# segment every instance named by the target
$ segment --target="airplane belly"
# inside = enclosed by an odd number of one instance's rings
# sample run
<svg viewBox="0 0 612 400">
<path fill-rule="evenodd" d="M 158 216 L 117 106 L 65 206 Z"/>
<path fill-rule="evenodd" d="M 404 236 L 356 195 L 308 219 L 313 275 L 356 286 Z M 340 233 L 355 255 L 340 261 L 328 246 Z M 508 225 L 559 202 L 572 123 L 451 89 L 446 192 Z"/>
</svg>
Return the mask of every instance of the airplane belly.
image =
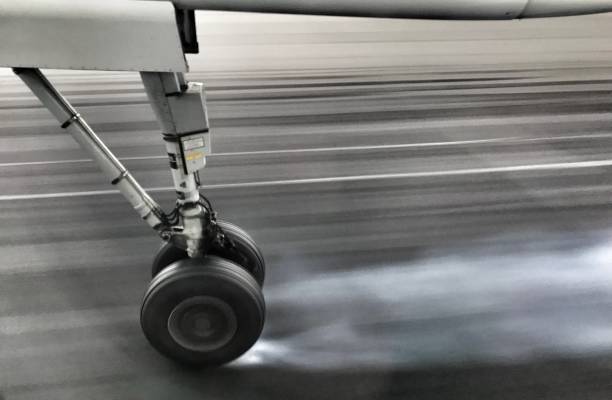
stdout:
<svg viewBox="0 0 612 400">
<path fill-rule="evenodd" d="M 512 19 L 518 17 L 524 9 L 528 0 L 267 0 L 263 1 L 245 0 L 174 0 L 175 4 L 180 8 L 237 11 L 301 14 L 358 16 L 427 19 Z"/>
<path fill-rule="evenodd" d="M 352 16 L 428 19 L 475 20 L 490 20 L 563 16 L 600 13 L 612 11 L 612 0 L 259 0 L 172 0 L 180 8 L 191 9 L 299 14 Z"/>
<path fill-rule="evenodd" d="M 608 0 L 530 0 L 522 15 L 523 18 L 530 18 L 549 17 L 575 15 L 588 14 L 603 13 L 612 11 L 612 1 Z"/>
</svg>

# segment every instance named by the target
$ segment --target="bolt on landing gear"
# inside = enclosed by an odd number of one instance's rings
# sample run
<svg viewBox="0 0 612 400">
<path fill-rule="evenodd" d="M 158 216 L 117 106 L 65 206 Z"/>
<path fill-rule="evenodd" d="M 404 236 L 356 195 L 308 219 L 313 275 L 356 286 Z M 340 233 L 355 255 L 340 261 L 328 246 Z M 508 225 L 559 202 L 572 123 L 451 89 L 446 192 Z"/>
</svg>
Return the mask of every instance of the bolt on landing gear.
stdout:
<svg viewBox="0 0 612 400">
<path fill-rule="evenodd" d="M 64 97 L 60 94 L 38 69 L 26 68 L 14 68 L 15 72 L 81 146 L 95 160 L 111 182 L 166 243 L 157 253 L 152 268 L 153 278 L 146 291 L 141 310 L 141 325 L 146 338 L 159 352 L 176 361 L 195 366 L 216 366 L 232 361 L 248 350 L 258 339 L 263 329 L 265 314 L 265 306 L 262 290 L 265 274 L 265 263 L 261 252 L 251 237 L 237 226 L 217 219 L 209 201 L 200 194 L 198 171 L 206 165 L 205 155 L 211 151 L 206 110 L 202 84 L 186 83 L 182 74 L 141 72 L 142 80 L 154 112 L 163 131 L 177 198 L 175 210 L 168 214 L 151 198 Z"/>
</svg>

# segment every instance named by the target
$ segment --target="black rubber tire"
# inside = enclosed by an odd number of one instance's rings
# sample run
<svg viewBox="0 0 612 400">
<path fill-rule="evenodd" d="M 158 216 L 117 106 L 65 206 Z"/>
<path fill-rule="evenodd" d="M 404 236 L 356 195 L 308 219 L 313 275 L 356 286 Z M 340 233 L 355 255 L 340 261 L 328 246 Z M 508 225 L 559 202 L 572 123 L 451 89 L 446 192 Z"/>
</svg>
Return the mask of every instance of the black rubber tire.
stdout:
<svg viewBox="0 0 612 400">
<path fill-rule="evenodd" d="M 190 366 L 211 367 L 222 365 L 238 358 L 253 346 L 259 337 L 264 326 L 265 312 L 265 304 L 261 288 L 250 274 L 243 268 L 228 260 L 212 256 L 201 259 L 188 259 L 180 260 L 167 267 L 152 280 L 145 294 L 141 310 L 141 326 L 144 334 L 153 347 L 168 358 Z M 233 324 L 225 324 L 205 313 L 200 315 L 201 309 L 195 311 L 197 318 L 205 318 L 205 334 L 200 331 L 199 320 L 186 320 L 187 316 L 194 315 L 187 312 L 182 314 L 178 328 L 172 329 L 174 314 L 184 304 L 188 303 L 193 299 L 210 299 L 226 305 Z M 222 344 L 205 350 L 195 349 L 189 346 L 208 346 L 205 335 L 222 334 L 226 335 Z M 184 345 L 176 338 L 189 337 L 188 345 Z M 216 331 L 209 326 L 217 327 L 217 333 L 208 334 L 209 330 Z"/>
<path fill-rule="evenodd" d="M 224 232 L 235 245 L 235 249 L 232 251 L 224 248 L 214 247 L 209 251 L 209 255 L 218 256 L 230 260 L 248 270 L 262 288 L 265 280 L 265 260 L 260 250 L 253 239 L 243 230 L 239 227 L 226 221 L 218 220 L 218 224 Z M 188 258 L 187 252 L 179 248 L 170 243 L 165 243 L 158 252 L 153 262 L 152 269 L 152 277 L 154 277 L 164 268 L 177 261 Z"/>
</svg>

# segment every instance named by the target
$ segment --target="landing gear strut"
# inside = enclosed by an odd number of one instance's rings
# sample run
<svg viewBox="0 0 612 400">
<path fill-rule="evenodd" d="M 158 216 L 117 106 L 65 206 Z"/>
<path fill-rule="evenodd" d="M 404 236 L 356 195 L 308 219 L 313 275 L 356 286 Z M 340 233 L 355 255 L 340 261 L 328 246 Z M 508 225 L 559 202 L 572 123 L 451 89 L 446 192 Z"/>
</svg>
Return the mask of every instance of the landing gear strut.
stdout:
<svg viewBox="0 0 612 400">
<path fill-rule="evenodd" d="M 142 218 L 155 230 L 165 243 L 156 255 L 152 269 L 153 278 L 145 294 L 141 311 L 141 325 L 146 338 L 160 353 L 179 362 L 199 366 L 216 366 L 232 361 L 248 350 L 259 338 L 264 324 L 265 306 L 262 290 L 265 274 L 265 264 L 261 252 L 251 237 L 237 226 L 217 219 L 209 201 L 200 194 L 198 171 L 205 166 L 210 147 L 207 115 L 202 84 L 186 82 L 182 74 L 142 72 L 141 76 L 149 99 L 162 130 L 177 197 L 175 210 L 168 214 L 151 198 L 64 97 L 60 94 L 38 69 L 15 67 L 14 71 L 91 157 L 95 160 L 111 182 L 130 203 Z"/>
</svg>

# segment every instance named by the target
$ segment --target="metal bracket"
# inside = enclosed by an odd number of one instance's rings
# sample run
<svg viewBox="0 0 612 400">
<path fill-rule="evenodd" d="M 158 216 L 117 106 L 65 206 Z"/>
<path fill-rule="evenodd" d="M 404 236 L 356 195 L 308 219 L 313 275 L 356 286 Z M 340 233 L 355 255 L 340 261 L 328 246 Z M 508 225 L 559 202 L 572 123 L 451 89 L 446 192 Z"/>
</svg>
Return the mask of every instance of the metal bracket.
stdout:
<svg viewBox="0 0 612 400">
<path fill-rule="evenodd" d="M 182 9 L 176 8 L 176 18 L 181 42 L 184 53 L 194 54 L 199 53 L 199 45 L 197 39 L 197 35 L 195 14 L 194 10 Z"/>
</svg>

